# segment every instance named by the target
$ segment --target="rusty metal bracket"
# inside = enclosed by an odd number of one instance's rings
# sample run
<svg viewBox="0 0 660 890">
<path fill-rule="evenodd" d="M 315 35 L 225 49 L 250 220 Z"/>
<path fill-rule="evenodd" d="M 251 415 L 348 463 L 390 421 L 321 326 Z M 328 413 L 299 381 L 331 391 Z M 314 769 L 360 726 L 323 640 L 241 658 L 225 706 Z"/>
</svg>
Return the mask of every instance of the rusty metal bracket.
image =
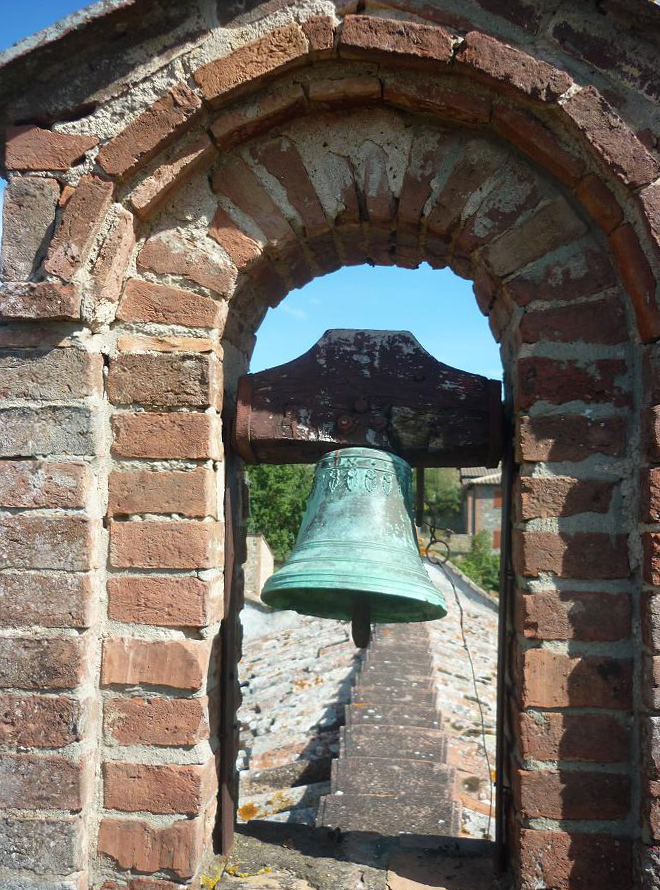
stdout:
<svg viewBox="0 0 660 890">
<path fill-rule="evenodd" d="M 369 446 L 396 453 L 414 466 L 497 466 L 502 452 L 501 382 L 446 366 L 430 355 L 408 331 L 329 330 L 309 351 L 287 364 L 242 377 L 238 387 L 234 447 L 247 463 L 312 463 L 333 449 L 351 446 Z"/>
</svg>

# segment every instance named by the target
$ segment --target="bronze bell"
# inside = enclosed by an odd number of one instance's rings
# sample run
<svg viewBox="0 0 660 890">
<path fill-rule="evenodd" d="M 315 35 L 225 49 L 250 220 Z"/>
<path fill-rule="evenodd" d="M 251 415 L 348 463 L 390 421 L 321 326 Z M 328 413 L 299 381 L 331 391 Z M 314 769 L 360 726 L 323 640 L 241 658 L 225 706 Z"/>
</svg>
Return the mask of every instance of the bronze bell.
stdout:
<svg viewBox="0 0 660 890">
<path fill-rule="evenodd" d="M 260 595 L 264 603 L 278 609 L 290 609 L 306 615 L 353 621 L 353 640 L 360 646 L 368 644 L 371 624 L 425 621 L 444 617 L 447 611 L 444 598 L 428 578 L 419 551 L 413 517 L 412 472 L 408 463 L 399 457 L 376 449 L 353 447 L 327 453 L 317 464 L 311 493 L 294 549 L 282 567 L 268 579 Z"/>
</svg>

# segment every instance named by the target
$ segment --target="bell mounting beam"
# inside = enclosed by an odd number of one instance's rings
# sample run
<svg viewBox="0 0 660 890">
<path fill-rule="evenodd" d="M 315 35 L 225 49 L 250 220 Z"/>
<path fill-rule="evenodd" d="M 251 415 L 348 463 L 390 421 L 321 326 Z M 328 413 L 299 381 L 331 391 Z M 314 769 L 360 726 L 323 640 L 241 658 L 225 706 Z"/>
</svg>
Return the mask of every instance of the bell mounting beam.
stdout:
<svg viewBox="0 0 660 890">
<path fill-rule="evenodd" d="M 331 450 L 351 446 L 373 447 L 397 454 L 413 466 L 497 466 L 502 452 L 501 382 L 446 366 L 430 355 L 408 331 L 329 329 L 311 349 L 291 362 L 239 379 L 233 445 L 247 463 L 312 463 Z"/>
</svg>

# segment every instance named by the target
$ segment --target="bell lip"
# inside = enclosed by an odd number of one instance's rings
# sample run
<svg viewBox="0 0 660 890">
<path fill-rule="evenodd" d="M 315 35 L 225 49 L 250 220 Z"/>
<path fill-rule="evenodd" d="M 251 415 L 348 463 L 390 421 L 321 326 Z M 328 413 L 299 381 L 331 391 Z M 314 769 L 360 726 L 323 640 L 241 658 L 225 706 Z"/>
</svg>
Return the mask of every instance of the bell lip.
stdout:
<svg viewBox="0 0 660 890">
<path fill-rule="evenodd" d="M 350 621 L 353 614 L 353 605 L 358 594 L 369 600 L 373 597 L 379 597 L 373 602 L 384 607 L 380 609 L 372 608 L 370 623 L 377 624 L 412 623 L 439 620 L 447 616 L 447 609 L 443 600 L 435 604 L 421 598 L 414 598 L 377 591 L 372 591 L 314 587 L 315 599 L 309 599 L 310 588 L 301 587 L 276 590 L 262 591 L 261 598 L 265 605 L 277 610 L 287 610 L 306 615 L 333 620 Z M 323 605 L 327 596 L 327 606 Z"/>
<path fill-rule="evenodd" d="M 300 580 L 290 573 L 285 573 L 279 578 L 277 573 L 267 580 L 261 592 L 261 601 L 275 609 L 289 609 L 304 614 L 350 621 L 352 614 L 352 604 L 359 595 L 379 598 L 378 602 L 393 610 L 393 612 L 382 611 L 386 618 L 378 618 L 379 610 L 374 610 L 372 623 L 396 623 L 435 620 L 445 617 L 448 611 L 444 595 L 432 583 L 425 573 L 426 582 L 412 578 L 408 583 L 400 578 L 395 582 L 386 577 L 371 576 L 357 584 L 354 579 L 354 574 L 343 573 L 329 567 L 325 572 L 318 570 Z M 327 609 L 318 605 L 325 595 L 330 599 Z M 315 599 L 310 598 L 311 591 L 316 595 Z M 295 605 L 297 597 L 302 601 Z"/>
</svg>

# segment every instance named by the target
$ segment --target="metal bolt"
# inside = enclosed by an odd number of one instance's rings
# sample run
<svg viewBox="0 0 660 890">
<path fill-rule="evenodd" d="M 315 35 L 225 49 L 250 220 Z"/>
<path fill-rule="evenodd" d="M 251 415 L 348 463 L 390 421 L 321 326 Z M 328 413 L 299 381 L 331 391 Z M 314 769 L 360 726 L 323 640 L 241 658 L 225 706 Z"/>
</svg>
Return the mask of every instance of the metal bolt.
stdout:
<svg viewBox="0 0 660 890">
<path fill-rule="evenodd" d="M 372 418 L 372 422 L 371 424 L 375 430 L 379 431 L 384 430 L 388 423 L 387 418 L 377 415 Z"/>
<path fill-rule="evenodd" d="M 360 398 L 356 400 L 354 406 L 354 410 L 358 413 L 362 414 L 367 412 L 369 405 L 365 398 Z"/>
<path fill-rule="evenodd" d="M 347 415 L 342 415 L 337 419 L 337 424 L 340 430 L 344 432 L 350 431 L 353 427 L 355 423 L 354 419 Z"/>
</svg>

